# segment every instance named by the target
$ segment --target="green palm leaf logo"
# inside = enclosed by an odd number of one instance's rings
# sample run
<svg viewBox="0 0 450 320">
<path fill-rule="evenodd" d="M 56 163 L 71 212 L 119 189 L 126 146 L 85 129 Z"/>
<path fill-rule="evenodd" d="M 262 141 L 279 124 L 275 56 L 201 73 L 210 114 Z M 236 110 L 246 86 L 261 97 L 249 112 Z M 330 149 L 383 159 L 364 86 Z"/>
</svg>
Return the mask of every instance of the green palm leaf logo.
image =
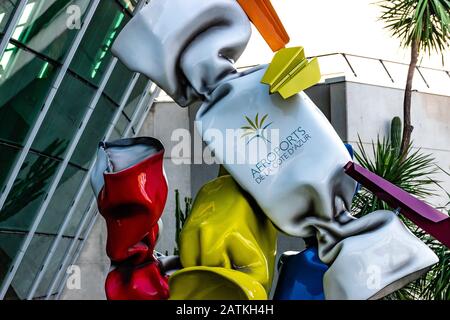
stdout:
<svg viewBox="0 0 450 320">
<path fill-rule="evenodd" d="M 248 116 L 244 116 L 247 122 L 246 125 L 242 126 L 243 127 L 239 128 L 245 132 L 241 135 L 241 138 L 244 138 L 248 136 L 252 136 L 247 143 L 248 144 L 249 143 L 254 139 L 260 138 L 267 142 L 271 142 L 266 138 L 266 130 L 269 126 L 273 124 L 273 122 L 266 124 L 265 123 L 268 117 L 268 114 L 266 114 L 261 118 L 259 117 L 259 113 L 257 113 L 253 121 Z"/>
</svg>

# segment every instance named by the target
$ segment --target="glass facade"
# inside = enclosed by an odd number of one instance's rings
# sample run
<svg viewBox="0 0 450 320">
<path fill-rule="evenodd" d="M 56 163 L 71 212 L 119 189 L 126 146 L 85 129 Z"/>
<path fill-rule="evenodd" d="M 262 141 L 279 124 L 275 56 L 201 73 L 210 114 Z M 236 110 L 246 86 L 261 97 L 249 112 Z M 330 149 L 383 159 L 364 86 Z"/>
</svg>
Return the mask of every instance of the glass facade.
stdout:
<svg viewBox="0 0 450 320">
<path fill-rule="evenodd" d="M 64 263 L 72 261 L 89 230 L 89 224 L 96 215 L 92 207 L 93 194 L 87 181 L 99 140 L 116 138 L 135 132 L 138 121 L 150 101 L 151 92 L 148 79 L 141 75 L 135 75 L 111 55 L 110 48 L 121 29 L 131 18 L 134 10 L 141 4 L 136 0 L 9 0 L 0 2 L 0 39 L 10 39 L 0 56 L 0 186 L 2 199 L 0 205 L 0 299 L 47 299 L 58 295 L 64 275 Z"/>
</svg>

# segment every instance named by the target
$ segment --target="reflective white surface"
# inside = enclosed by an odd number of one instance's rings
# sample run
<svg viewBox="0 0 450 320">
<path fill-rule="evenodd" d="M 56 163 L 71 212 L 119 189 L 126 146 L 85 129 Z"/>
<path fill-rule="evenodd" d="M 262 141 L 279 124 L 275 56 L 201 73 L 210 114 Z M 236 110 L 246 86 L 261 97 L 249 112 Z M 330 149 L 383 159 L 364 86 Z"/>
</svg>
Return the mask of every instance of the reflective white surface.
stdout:
<svg viewBox="0 0 450 320">
<path fill-rule="evenodd" d="M 151 79 L 180 105 L 185 106 L 199 100 L 207 99 L 209 92 L 213 90 L 218 82 L 235 71 L 232 61 L 236 61 L 244 50 L 250 38 L 251 32 L 250 22 L 238 3 L 233 0 L 153 0 L 142 9 L 123 29 L 117 38 L 112 48 L 112 52 L 131 70 L 144 74 Z"/>
<path fill-rule="evenodd" d="M 327 254 L 328 258 L 334 259 L 324 276 L 324 286 L 325 296 L 327 300 L 344 299 L 369 299 L 378 294 L 377 298 L 384 296 L 400 288 L 417 278 L 431 266 L 438 262 L 438 258 L 430 248 L 413 235 L 392 211 L 377 211 L 341 226 L 329 234 L 339 234 L 342 240 L 333 246 Z M 326 237 L 325 229 L 320 232 Z"/>
<path fill-rule="evenodd" d="M 111 147 L 99 146 L 97 152 L 97 156 L 90 178 L 91 185 L 96 197 L 98 196 L 104 185 L 104 173 L 109 172 L 111 173 L 118 172 L 137 164 L 159 151 L 157 147 L 146 144 L 140 144 L 136 139 L 136 143 L 125 146 L 109 146 Z"/>
<path fill-rule="evenodd" d="M 305 228 L 303 222 L 306 217 L 312 216 L 328 220 L 343 211 L 343 202 L 348 209 L 357 183 L 345 174 L 343 168 L 351 159 L 347 150 L 328 120 L 308 97 L 303 93 L 286 100 L 282 99 L 278 94 L 270 95 L 268 87 L 259 82 L 265 72 L 265 68 L 251 70 L 247 73 L 218 86 L 212 95 L 211 103 L 207 102 L 203 104 L 197 115 L 197 129 L 203 132 L 202 136 L 207 145 L 214 150 L 216 157 L 243 188 L 251 193 L 266 214 L 278 228 L 290 235 L 304 237 L 314 236 L 315 232 L 314 228 Z M 262 127 L 272 124 L 260 134 L 265 135 L 265 139 L 251 135 L 241 140 L 239 133 L 234 146 L 228 141 L 220 141 L 218 131 L 226 137 L 226 131 L 232 129 L 237 130 L 248 125 L 246 118 L 255 119 L 257 114 L 259 119 L 268 115 Z"/>
</svg>

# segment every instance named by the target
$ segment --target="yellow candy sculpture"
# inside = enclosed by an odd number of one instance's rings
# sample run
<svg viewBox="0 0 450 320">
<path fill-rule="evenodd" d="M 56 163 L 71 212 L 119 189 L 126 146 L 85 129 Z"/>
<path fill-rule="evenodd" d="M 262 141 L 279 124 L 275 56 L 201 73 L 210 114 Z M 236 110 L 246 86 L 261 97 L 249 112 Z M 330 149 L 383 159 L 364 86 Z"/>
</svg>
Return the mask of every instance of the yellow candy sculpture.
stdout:
<svg viewBox="0 0 450 320">
<path fill-rule="evenodd" d="M 268 219 L 260 212 L 254 212 L 256 206 L 229 175 L 224 175 L 206 184 L 199 192 L 193 205 L 192 210 L 180 235 L 180 257 L 183 268 L 172 275 L 169 280 L 170 292 L 170 299 L 179 300 L 183 299 L 198 300 L 262 300 L 266 299 L 272 283 L 276 246 L 276 230 Z"/>
</svg>

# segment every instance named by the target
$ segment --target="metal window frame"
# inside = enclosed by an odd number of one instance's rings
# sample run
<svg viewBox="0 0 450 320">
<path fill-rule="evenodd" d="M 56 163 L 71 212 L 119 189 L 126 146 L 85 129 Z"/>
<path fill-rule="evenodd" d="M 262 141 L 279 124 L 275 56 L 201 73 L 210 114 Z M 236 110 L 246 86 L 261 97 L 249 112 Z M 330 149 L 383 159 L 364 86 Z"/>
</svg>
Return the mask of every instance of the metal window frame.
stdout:
<svg viewBox="0 0 450 320">
<path fill-rule="evenodd" d="M 36 276 L 29 293 L 28 292 L 27 300 L 32 299 L 44 275 L 47 270 L 59 244 L 80 201 L 89 183 L 90 175 L 95 165 L 95 161 L 93 161 L 81 184 L 78 192 L 75 197 L 68 214 L 67 214 L 49 251 L 41 267 Z M 135 73 L 124 95 L 121 99 L 118 110 L 117 110 L 104 138 L 106 140 L 108 140 L 112 133 L 130 97 L 139 77 L 139 74 Z M 135 110 L 141 110 L 152 83 L 153 82 L 149 81 L 139 100 Z M 132 115 L 135 117 L 136 112 Z M 131 122 L 133 122 L 132 118 Z"/>
<path fill-rule="evenodd" d="M 162 91 L 159 87 L 156 87 L 155 90 L 150 98 L 145 110 L 144 109 L 143 115 L 140 120 L 138 124 L 136 125 L 135 130 L 136 134 L 139 134 L 140 130 L 141 130 L 150 111 L 152 107 L 156 102 L 155 100 L 156 100 L 159 95 Z"/>
<path fill-rule="evenodd" d="M 75 197 L 70 210 L 64 221 L 52 246 L 38 275 L 35 280 L 29 293 L 27 299 L 32 299 L 34 294 L 46 271 L 57 248 L 74 212 L 85 190 L 89 183 L 90 175 L 96 162 L 93 161 L 89 170 L 86 174 L 82 183 L 79 191 Z M 118 109 L 105 135 L 105 140 L 109 139 L 112 134 L 115 127 L 119 120 L 139 77 L 139 74 L 135 73 L 127 89 L 125 94 L 122 98 Z M 62 265 L 65 265 L 71 255 L 71 253 L 78 240 L 89 215 L 91 208 L 95 203 L 95 196 L 89 205 L 88 209 L 77 231 L 69 249 L 66 255 Z M 151 80 L 149 81 L 137 105 L 136 110 L 140 110 L 145 101 L 149 89 L 152 84 Z M 59 278 L 59 273 L 54 278 L 52 284 L 49 289 L 46 298 L 48 299 L 51 295 L 56 283 Z M 141 0 L 136 7 L 133 13 L 134 14 L 140 10 L 149 1 Z M 133 125 L 131 121 L 129 125 Z"/>
<path fill-rule="evenodd" d="M 60 267 L 60 272 L 67 263 L 76 244 L 76 240 L 79 240 L 82 231 L 86 223 L 89 216 L 89 212 L 95 203 L 95 196 L 91 201 L 86 212 L 75 233 L 75 235 L 67 254 Z M 86 188 L 89 184 L 90 175 L 96 162 L 93 162 L 89 171 L 85 177 L 81 188 L 75 199 L 75 201 L 72 206 L 71 211 L 75 210 Z M 140 98 L 133 114 L 133 118 L 136 113 L 139 113 L 146 101 L 146 98 L 149 93 L 149 90 L 153 82 L 148 81 L 147 85 Z M 112 134 L 116 125 L 120 119 L 121 113 L 117 113 L 114 119 L 111 123 L 105 135 L 104 140 L 108 140 Z M 49 288 L 47 294 L 49 298 L 56 285 L 61 273 L 57 273 L 53 279 L 52 284 Z M 130 121 L 129 127 L 132 123 Z"/>
<path fill-rule="evenodd" d="M 83 123 L 78 130 L 77 136 L 72 141 L 71 146 L 74 145 L 76 146 L 70 150 L 64 160 L 65 161 L 58 171 L 57 178 L 53 181 L 51 190 L 55 191 L 74 152 L 90 118 L 99 101 L 102 94 L 118 61 L 115 57 L 110 63 L 105 74 L 104 79 L 101 84 L 94 97 L 82 123 Z M 49 265 L 58 244 L 61 239 L 71 217 L 75 210 L 72 210 L 73 206 L 66 216 L 56 238 L 53 243 L 51 248 L 45 259 L 45 260 L 37 274 L 26 299 L 28 300 L 32 299 L 41 281 L 43 276 Z M 134 73 L 121 99 L 119 108 L 115 113 L 121 113 L 131 94 L 139 78 L 139 74 Z M 37 221 L 38 219 L 38 224 L 45 213 L 52 198 L 55 192 L 49 192 L 46 200 L 39 210 Z M 87 186 L 86 178 L 88 174 L 86 174 L 83 184 Z"/>
<path fill-rule="evenodd" d="M 34 219 L 31 227 L 26 237 L 14 259 L 9 271 L 0 288 L 0 299 L 3 299 L 12 282 L 32 240 L 64 173 L 84 131 L 92 115 L 118 61 L 118 59 L 114 57 L 110 62 L 98 88 L 89 106 L 77 131 L 70 144 L 62 163 L 60 165 L 43 202 L 40 207 L 37 214 Z M 86 32 L 98 7 L 100 0 L 92 0 L 89 7 L 81 28 L 77 34 L 51 87 L 39 115 L 34 124 L 32 129 L 28 135 L 25 145 L 15 163 L 13 169 L 9 175 L 4 189 L 0 197 L 0 211 L 13 187 L 15 181 L 47 114 L 65 75 Z M 82 196 L 82 192 L 79 192 L 76 197 L 68 214 L 65 218 L 56 238 L 49 251 L 40 270 L 37 275 L 27 296 L 28 299 L 32 298 L 40 283 L 45 272 L 48 267 L 65 230 L 76 207 L 75 202 L 79 202 Z M 140 75 L 135 72 L 121 100 L 113 121 L 118 121 Z M 29 0 L 20 2 L 23 6 L 17 8 L 14 16 L 16 20 L 7 27 L 11 30 L 7 39 L 5 48 L 9 42 L 15 27 Z M 148 1 L 141 0 L 137 6 L 134 12 L 141 9 Z M 85 179 L 83 192 L 89 180 L 89 173 L 87 173 Z M 109 129 L 107 134 L 111 134 L 115 124 Z M 2 41 L 6 39 L 5 36 Z"/>
<path fill-rule="evenodd" d="M 55 252 L 70 221 L 81 199 L 83 194 L 88 186 L 90 181 L 90 176 L 93 170 L 96 161 L 92 161 L 91 165 L 82 182 L 80 188 L 73 201 L 69 212 L 66 216 L 48 254 L 36 279 L 29 294 L 27 299 L 32 299 L 32 297 L 48 267 Z M 108 140 L 112 134 L 121 116 L 124 109 L 140 75 L 135 73 L 124 96 L 123 96 L 118 110 L 117 110 L 112 122 L 110 124 L 104 137 L 104 140 Z M 148 91 L 152 84 L 149 80 L 139 100 L 135 111 L 140 110 L 145 101 L 146 96 L 148 95 Z M 79 232 L 77 231 L 74 239 L 80 238 Z M 54 290 L 52 287 L 50 291 Z M 70 248 L 68 252 L 71 252 Z M 89 207 L 91 207 L 90 203 Z"/>
<path fill-rule="evenodd" d="M 62 262 L 59 267 L 59 269 L 56 273 L 47 291 L 46 295 L 45 300 L 49 300 L 52 295 L 55 288 L 62 274 L 65 270 L 65 266 L 68 265 L 69 260 L 73 255 L 73 251 L 78 241 L 81 241 L 80 238 L 83 229 L 90 216 L 90 212 L 93 210 L 95 202 L 91 200 L 91 201 L 78 227 L 74 237 L 71 242 L 66 254 Z"/>
<path fill-rule="evenodd" d="M 96 205 L 96 197 L 94 196 L 91 200 L 89 207 L 78 227 L 74 238 L 72 241 L 65 257 L 60 265 L 60 268 L 53 279 L 52 283 L 47 291 L 46 300 L 49 300 L 56 286 L 59 282 L 56 299 L 58 299 L 61 295 L 66 282 L 69 275 L 66 272 L 68 266 L 72 264 L 77 260 L 86 241 L 96 221 L 99 214 Z M 137 135 L 141 129 L 149 112 L 154 104 L 156 99 L 160 92 L 160 88 L 156 88 L 151 94 L 149 100 L 146 104 L 146 97 L 149 94 L 148 89 L 152 84 L 150 80 L 146 87 L 145 95 L 141 100 L 134 113 L 132 119 L 124 132 L 131 132 L 131 128 L 135 125 L 133 121 L 136 121 L 143 108 L 147 103 L 147 105 L 136 128 L 136 132 L 133 136 Z M 91 215 L 92 216 L 91 220 L 81 241 L 80 238 L 82 232 Z M 64 272 L 65 276 L 58 282 Z M 80 242 L 76 249 L 75 248 L 79 240 Z M 93 208 L 93 214 L 89 215 Z M 125 133 L 122 137 L 126 137 Z"/>
<path fill-rule="evenodd" d="M 7 27 L 4 33 L 4 35 L 0 43 L 0 57 L 2 57 L 4 52 L 10 41 L 18 23 L 21 17 L 28 2 L 28 0 L 20 0 L 20 1 L 17 7 L 15 8 L 13 16 L 9 19 Z"/>
<path fill-rule="evenodd" d="M 68 214 L 67 214 L 49 251 L 34 282 L 27 299 L 31 299 L 34 294 L 35 289 L 36 290 L 42 279 L 42 277 L 45 273 L 49 266 L 52 258 L 62 238 L 64 233 L 69 225 L 71 219 L 76 210 L 86 188 L 89 184 L 90 175 L 93 170 L 95 163 L 93 160 L 87 172 L 86 172 L 82 182 L 80 186 L 79 190 L 75 196 Z M 135 74 L 130 82 L 129 86 L 121 100 L 122 100 L 114 116 L 112 123 L 114 123 L 118 121 L 132 91 L 131 87 L 134 88 L 138 78 L 138 74 Z M 110 125 L 108 131 L 107 136 L 111 134 L 112 130 Z M 114 125 L 111 127 L 114 128 Z"/>
<path fill-rule="evenodd" d="M 48 111 L 53 101 L 71 62 L 92 19 L 96 10 L 100 0 L 93 0 L 91 3 L 82 26 L 70 48 L 66 56 L 59 72 L 52 86 L 41 111 L 30 133 L 25 145 L 16 161 L 13 171 L 9 175 L 6 186 L 0 198 L 0 210 L 1 210 L 10 192 L 24 162 L 41 126 Z M 3 299 L 23 258 L 25 252 L 29 245 L 40 220 L 35 219 L 33 225 L 14 260 L 5 279 L 4 279 L 0 288 L 0 300 Z"/>
<path fill-rule="evenodd" d="M 125 130 L 123 134 L 123 138 L 129 137 L 132 132 L 133 128 L 141 114 L 145 114 L 141 111 L 145 108 L 143 107 L 150 108 L 151 104 L 156 98 L 159 94 L 160 90 L 157 86 L 154 91 L 150 93 L 150 97 L 148 101 L 148 104 L 144 103 L 146 102 L 147 95 L 142 98 L 144 99 L 140 102 L 136 108 L 135 112 L 134 112 L 129 124 Z M 147 93 L 149 93 L 152 85 L 154 83 L 150 82 L 149 82 L 146 87 L 145 89 Z M 145 122 L 145 117 L 141 117 L 140 120 L 144 120 Z M 139 130 L 135 130 L 136 134 Z"/>
<path fill-rule="evenodd" d="M 62 162 L 59 166 L 47 192 L 43 202 L 40 206 L 29 231 L 26 237 L 14 259 L 11 267 L 6 277 L 3 281 L 0 291 L 0 299 L 3 299 L 25 255 L 27 250 L 53 196 L 65 171 L 83 133 L 94 111 L 112 73 L 118 61 L 116 57 L 110 61 L 108 66 L 101 82 L 89 105 L 80 125 L 75 135 L 72 139 Z"/>
<path fill-rule="evenodd" d="M 30 132 L 23 148 L 15 162 L 13 170 L 9 173 L 5 187 L 0 196 L 0 211 L 3 207 L 7 198 L 13 187 L 15 179 L 16 179 L 32 145 L 39 131 L 54 99 L 58 90 L 78 48 L 85 33 L 94 15 L 100 0 L 92 0 L 91 4 L 87 12 L 86 17 L 82 24 L 82 26 L 74 40 L 52 85 L 42 108 Z M 4 295 L 0 293 L 0 300 Z"/>
<path fill-rule="evenodd" d="M 58 233 L 58 235 L 54 242 L 50 251 L 46 259 L 46 263 L 49 263 L 53 255 L 56 251 L 58 245 L 62 238 L 62 235 L 67 227 L 79 203 L 86 188 L 89 184 L 90 179 L 90 175 L 95 165 L 95 161 L 92 161 L 90 168 L 86 174 L 78 192 L 74 199 L 72 203 L 71 208 L 62 225 Z M 121 106 L 117 111 L 115 115 L 113 120 L 110 125 L 105 136 L 105 139 L 108 139 L 112 132 L 116 124 L 120 118 L 123 107 Z M 42 274 L 44 273 L 48 267 L 44 262 Z M 78 238 L 76 234 L 74 238 Z M 92 207 L 90 205 L 88 208 Z"/>
<path fill-rule="evenodd" d="M 90 174 L 92 172 L 95 162 L 93 161 L 90 168 L 83 181 L 80 189 L 73 202 L 70 210 L 64 221 L 52 246 L 38 275 L 35 280 L 29 293 L 27 299 L 31 299 L 33 296 L 53 256 L 65 230 L 89 182 Z M 105 135 L 105 139 L 109 138 L 121 116 L 125 106 L 139 77 L 139 74 L 135 73 L 127 89 L 125 94 L 122 98 L 118 110 Z M 71 247 L 65 257 L 66 261 L 69 257 L 74 245 L 79 238 L 83 227 L 79 227 L 72 242 Z M 141 9 L 148 2 L 144 0 L 141 0 L 136 7 L 133 14 Z M 54 288 L 55 282 L 60 276 L 56 276 L 47 294 L 47 299 L 49 298 Z M 88 214 L 87 212 L 80 226 L 84 226 Z M 88 213 L 95 202 L 90 202 Z M 144 98 L 146 94 L 145 90 L 142 95 Z"/>
<path fill-rule="evenodd" d="M 84 246 L 85 241 L 81 241 L 79 244 L 76 248 L 74 254 L 73 254 L 71 263 L 61 270 L 66 270 L 69 265 L 73 264 L 73 262 L 77 260 L 81 253 Z M 65 274 L 63 278 L 58 287 L 56 295 L 55 300 L 59 300 L 62 294 L 69 275 L 68 275 L 66 271 Z M 88 235 L 89 235 L 96 223 L 98 218 L 98 214 L 94 213 L 88 225 L 88 226 L 84 235 L 83 235 L 85 240 L 86 239 Z M 49 295 L 48 294 L 46 300 L 48 300 Z"/>
</svg>

